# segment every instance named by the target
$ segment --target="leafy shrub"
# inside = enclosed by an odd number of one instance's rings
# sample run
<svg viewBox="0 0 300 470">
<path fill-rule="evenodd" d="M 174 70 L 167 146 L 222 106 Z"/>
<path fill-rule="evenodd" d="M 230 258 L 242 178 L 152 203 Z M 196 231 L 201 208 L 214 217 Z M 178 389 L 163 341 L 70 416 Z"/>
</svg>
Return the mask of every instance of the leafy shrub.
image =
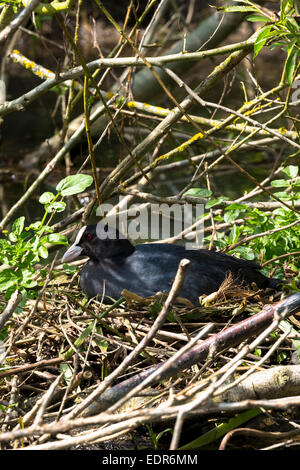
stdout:
<svg viewBox="0 0 300 470">
<path fill-rule="evenodd" d="M 45 222 L 50 213 L 51 214 L 64 211 L 66 205 L 62 198 L 68 196 L 79 193 L 83 191 L 92 184 L 93 179 L 90 175 L 79 174 L 66 177 L 56 186 L 57 194 L 46 192 L 41 195 L 39 201 L 44 207 L 45 212 L 42 219 L 25 227 L 25 217 L 22 216 L 15 220 L 12 226 L 10 233 L 4 231 L 6 238 L 0 240 L 0 262 L 2 265 L 0 268 L 0 291 L 5 291 L 5 297 L 7 301 L 13 292 L 18 288 L 23 294 L 27 294 L 27 290 L 37 286 L 39 275 L 45 276 L 47 271 L 43 270 L 37 272 L 35 265 L 39 262 L 41 258 L 44 260 L 48 258 L 48 245 L 67 245 L 67 238 L 59 233 L 53 233 L 53 229 Z"/>
<path fill-rule="evenodd" d="M 272 211 L 272 215 L 265 211 L 255 208 L 250 207 L 246 204 L 234 203 L 225 208 L 222 215 L 214 216 L 214 220 L 223 223 L 229 223 L 232 228 L 218 231 L 214 243 L 219 249 L 223 249 L 240 241 L 246 237 L 258 235 L 258 236 L 248 241 L 246 245 L 240 245 L 228 252 L 243 258 L 253 260 L 260 254 L 260 261 L 264 262 L 282 255 L 299 251 L 300 229 L 299 218 L 299 214 L 295 211 L 284 206 L 279 207 Z M 293 207 L 296 201 L 300 200 L 300 178 L 298 177 L 299 167 L 291 165 L 282 170 L 285 175 L 284 179 L 273 180 L 271 184 L 276 189 L 281 188 L 273 194 Z M 290 257 L 289 268 L 296 273 L 294 280 L 293 285 L 296 289 L 295 283 L 300 280 L 300 265 L 296 258 Z M 272 268 L 277 263 L 278 269 L 276 272 L 276 276 L 284 278 L 283 264 L 288 258 L 287 257 L 272 262 Z M 226 198 L 223 197 L 219 198 L 214 198 L 207 202 L 206 209 L 222 203 Z M 197 195 L 195 190 L 200 188 L 194 188 L 193 194 L 189 191 L 187 194 Z M 236 223 L 237 219 L 243 219 L 245 223 Z M 211 235 L 205 238 L 206 243 L 210 241 Z M 269 234 L 259 236 L 261 233 L 270 232 Z"/>
</svg>

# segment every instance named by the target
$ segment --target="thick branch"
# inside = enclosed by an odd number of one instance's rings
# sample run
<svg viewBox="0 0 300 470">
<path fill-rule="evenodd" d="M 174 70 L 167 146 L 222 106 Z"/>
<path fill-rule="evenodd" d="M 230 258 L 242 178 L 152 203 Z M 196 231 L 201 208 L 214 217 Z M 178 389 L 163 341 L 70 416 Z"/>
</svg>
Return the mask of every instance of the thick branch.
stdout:
<svg viewBox="0 0 300 470">
<path fill-rule="evenodd" d="M 288 316 L 292 315 L 300 310 L 300 293 L 291 296 L 284 300 L 272 305 L 266 305 L 261 312 L 208 338 L 185 353 L 181 357 L 159 376 L 154 379 L 156 383 L 160 381 L 176 375 L 180 372 L 201 361 L 205 361 L 208 357 L 216 354 L 220 351 L 236 346 L 251 337 L 260 333 L 278 316 Z M 135 387 L 146 379 L 159 368 L 163 368 L 164 363 L 160 363 L 116 385 L 103 394 L 86 409 L 85 414 L 90 415 L 106 409 L 117 401 Z"/>
</svg>

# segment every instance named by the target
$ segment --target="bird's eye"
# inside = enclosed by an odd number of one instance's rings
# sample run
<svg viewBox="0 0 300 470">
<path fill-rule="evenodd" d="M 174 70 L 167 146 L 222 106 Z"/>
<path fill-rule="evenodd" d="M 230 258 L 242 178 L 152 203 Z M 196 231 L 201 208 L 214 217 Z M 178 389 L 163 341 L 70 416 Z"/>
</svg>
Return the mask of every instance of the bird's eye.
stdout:
<svg viewBox="0 0 300 470">
<path fill-rule="evenodd" d="M 89 233 L 86 235 L 86 237 L 88 240 L 92 240 L 93 239 L 93 235 Z"/>
</svg>

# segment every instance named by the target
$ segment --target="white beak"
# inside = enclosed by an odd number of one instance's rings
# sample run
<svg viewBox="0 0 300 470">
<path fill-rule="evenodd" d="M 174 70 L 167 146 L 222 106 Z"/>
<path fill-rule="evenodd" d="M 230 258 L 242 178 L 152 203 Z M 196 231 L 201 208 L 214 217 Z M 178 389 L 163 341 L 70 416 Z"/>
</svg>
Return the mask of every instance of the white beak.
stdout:
<svg viewBox="0 0 300 470">
<path fill-rule="evenodd" d="M 83 248 L 79 246 L 78 245 L 85 230 L 86 230 L 86 226 L 83 226 L 79 231 L 77 235 L 74 243 L 66 252 L 63 256 L 61 261 L 63 262 L 63 263 L 72 261 L 78 258 L 81 254 L 83 250 Z"/>
<path fill-rule="evenodd" d="M 84 250 L 79 246 L 76 246 L 74 243 L 66 252 L 63 256 L 61 261 L 63 262 L 61 263 L 67 263 L 76 259 L 82 254 L 80 253 Z"/>
</svg>

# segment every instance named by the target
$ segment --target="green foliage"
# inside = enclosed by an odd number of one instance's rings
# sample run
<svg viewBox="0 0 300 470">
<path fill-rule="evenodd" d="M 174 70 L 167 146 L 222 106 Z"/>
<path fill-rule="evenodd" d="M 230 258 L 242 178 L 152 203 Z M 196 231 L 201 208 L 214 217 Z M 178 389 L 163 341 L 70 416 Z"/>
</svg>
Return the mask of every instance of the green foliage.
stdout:
<svg viewBox="0 0 300 470">
<path fill-rule="evenodd" d="M 65 363 L 61 363 L 59 366 L 60 372 L 63 373 L 63 377 L 65 381 L 66 384 L 69 385 L 71 383 L 73 375 L 74 370 L 73 369 L 69 364 Z"/>
<path fill-rule="evenodd" d="M 238 414 L 234 416 L 227 421 L 220 424 L 204 434 L 192 441 L 179 448 L 179 450 L 185 450 L 198 449 L 211 443 L 219 439 L 226 434 L 234 429 L 235 429 L 248 421 L 263 412 L 259 408 L 254 408 Z"/>
<path fill-rule="evenodd" d="M 206 204 L 206 209 L 209 209 L 215 206 L 216 205 L 218 205 L 224 201 L 228 200 L 229 198 L 225 196 L 221 196 L 217 198 L 213 198 L 209 200 Z"/>
<path fill-rule="evenodd" d="M 213 192 L 205 188 L 192 188 L 183 194 L 185 195 L 183 196 L 192 196 L 201 198 L 205 198 L 211 196 Z"/>
<path fill-rule="evenodd" d="M 257 56 L 260 51 L 265 45 L 267 43 L 268 39 L 272 38 L 273 36 L 272 26 L 268 26 L 261 31 L 256 40 L 254 47 L 254 58 Z"/>
<path fill-rule="evenodd" d="M 57 191 L 56 195 L 50 192 L 46 192 L 41 195 L 39 201 L 44 207 L 45 213 L 43 219 L 25 226 L 25 217 L 21 216 L 13 222 L 11 232 L 4 231 L 6 238 L 0 240 L 0 261 L 1 265 L 0 272 L 0 292 L 6 291 L 5 298 L 8 300 L 13 292 L 18 288 L 27 297 L 27 290 L 38 286 L 38 276 L 45 277 L 46 273 L 44 270 L 37 271 L 35 265 L 42 259 L 44 260 L 48 258 L 48 245 L 67 245 L 67 238 L 57 233 L 53 233 L 53 229 L 45 223 L 47 216 L 56 212 L 60 212 L 64 210 L 67 204 L 57 198 L 73 194 L 77 194 L 85 190 L 93 182 L 92 176 L 81 174 L 69 176 L 61 181 L 56 187 Z"/>
<path fill-rule="evenodd" d="M 288 356 L 286 352 L 284 351 L 279 351 L 281 352 L 277 352 L 277 363 L 280 364 L 286 360 Z"/>
<path fill-rule="evenodd" d="M 225 207 L 222 215 L 218 215 L 214 217 L 215 222 L 226 223 L 231 224 L 231 228 L 217 232 L 217 239 L 213 242 L 218 248 L 222 249 L 227 247 L 240 241 L 246 237 L 258 235 L 265 232 L 272 232 L 263 236 L 258 236 L 249 241 L 246 245 L 240 245 L 229 252 L 245 259 L 253 260 L 259 254 L 264 262 L 285 254 L 299 251 L 300 228 L 299 219 L 299 214 L 295 211 L 284 206 L 279 207 L 272 211 L 272 216 L 267 212 L 256 208 L 250 207 L 245 203 L 235 203 Z M 300 185 L 299 170 L 298 166 L 291 165 L 284 168 L 281 173 L 286 177 L 271 181 L 271 184 L 274 189 L 274 195 L 285 201 L 292 209 L 295 203 L 300 200 L 300 194 L 299 189 Z M 273 269 L 276 263 L 279 269 L 275 272 L 277 277 L 284 277 L 283 268 L 283 263 L 289 261 L 289 269 L 295 272 L 296 275 L 294 279 L 295 283 L 300 280 L 300 265 L 297 257 L 278 259 L 272 265 Z M 214 198 L 206 203 L 206 209 L 210 208 L 214 205 L 222 203 L 225 198 Z M 210 236 L 204 239 L 209 244 Z M 237 222 L 237 219 L 243 219 L 243 223 Z M 294 223 L 296 223 L 288 228 L 283 228 Z"/>
<path fill-rule="evenodd" d="M 68 196 L 72 195 L 77 194 L 83 191 L 92 184 L 93 180 L 92 176 L 83 174 L 79 174 L 75 175 L 72 175 L 65 178 L 57 185 L 56 190 L 63 196 Z"/>
<path fill-rule="evenodd" d="M 173 434 L 173 429 L 171 428 L 167 428 L 162 431 L 158 433 L 155 432 L 150 424 L 146 424 L 146 427 L 149 433 L 153 443 L 155 451 L 156 450 L 158 450 L 158 445 L 159 441 L 161 438 L 165 433 L 169 433 Z"/>
<path fill-rule="evenodd" d="M 299 55 L 300 47 L 299 25 L 294 17 L 297 15 L 296 0 L 282 0 L 280 3 L 280 12 L 268 15 L 259 5 L 255 5 L 249 0 L 242 0 L 238 2 L 245 5 L 222 7 L 218 9 L 227 12 L 252 12 L 245 18 L 251 22 L 263 22 L 262 29 L 257 38 L 254 47 L 254 59 L 264 46 L 269 43 L 271 47 L 276 47 L 280 46 L 287 51 L 287 56 L 284 67 L 283 74 L 283 78 L 290 86 L 292 85 L 297 67 L 297 59 Z"/>
<path fill-rule="evenodd" d="M 5 0 L 4 2 L 0 2 L 0 6 L 11 4 L 13 5 L 17 5 L 21 2 L 18 0 Z"/>
<path fill-rule="evenodd" d="M 263 15 L 258 15 L 254 14 L 253 15 L 249 15 L 245 18 L 249 21 L 252 22 L 265 22 L 269 21 L 269 18 Z"/>
<path fill-rule="evenodd" d="M 8 409 L 18 406 L 14 403 L 14 404 L 4 405 L 5 404 L 0 404 L 0 411 L 5 414 L 7 413 Z"/>
<path fill-rule="evenodd" d="M 81 347 L 82 345 L 90 335 L 93 330 L 95 327 L 95 321 L 93 321 L 89 323 L 89 324 L 83 331 L 79 337 L 78 337 L 74 343 L 74 345 L 76 348 L 76 349 Z M 64 354 L 64 356 L 65 360 L 69 360 L 72 356 L 74 353 L 74 351 L 72 347 Z"/>
<path fill-rule="evenodd" d="M 76 270 L 77 272 L 77 268 L 76 266 L 72 266 L 66 263 L 63 264 L 63 268 L 64 272 L 68 275 L 72 275 L 75 274 Z"/>
</svg>

